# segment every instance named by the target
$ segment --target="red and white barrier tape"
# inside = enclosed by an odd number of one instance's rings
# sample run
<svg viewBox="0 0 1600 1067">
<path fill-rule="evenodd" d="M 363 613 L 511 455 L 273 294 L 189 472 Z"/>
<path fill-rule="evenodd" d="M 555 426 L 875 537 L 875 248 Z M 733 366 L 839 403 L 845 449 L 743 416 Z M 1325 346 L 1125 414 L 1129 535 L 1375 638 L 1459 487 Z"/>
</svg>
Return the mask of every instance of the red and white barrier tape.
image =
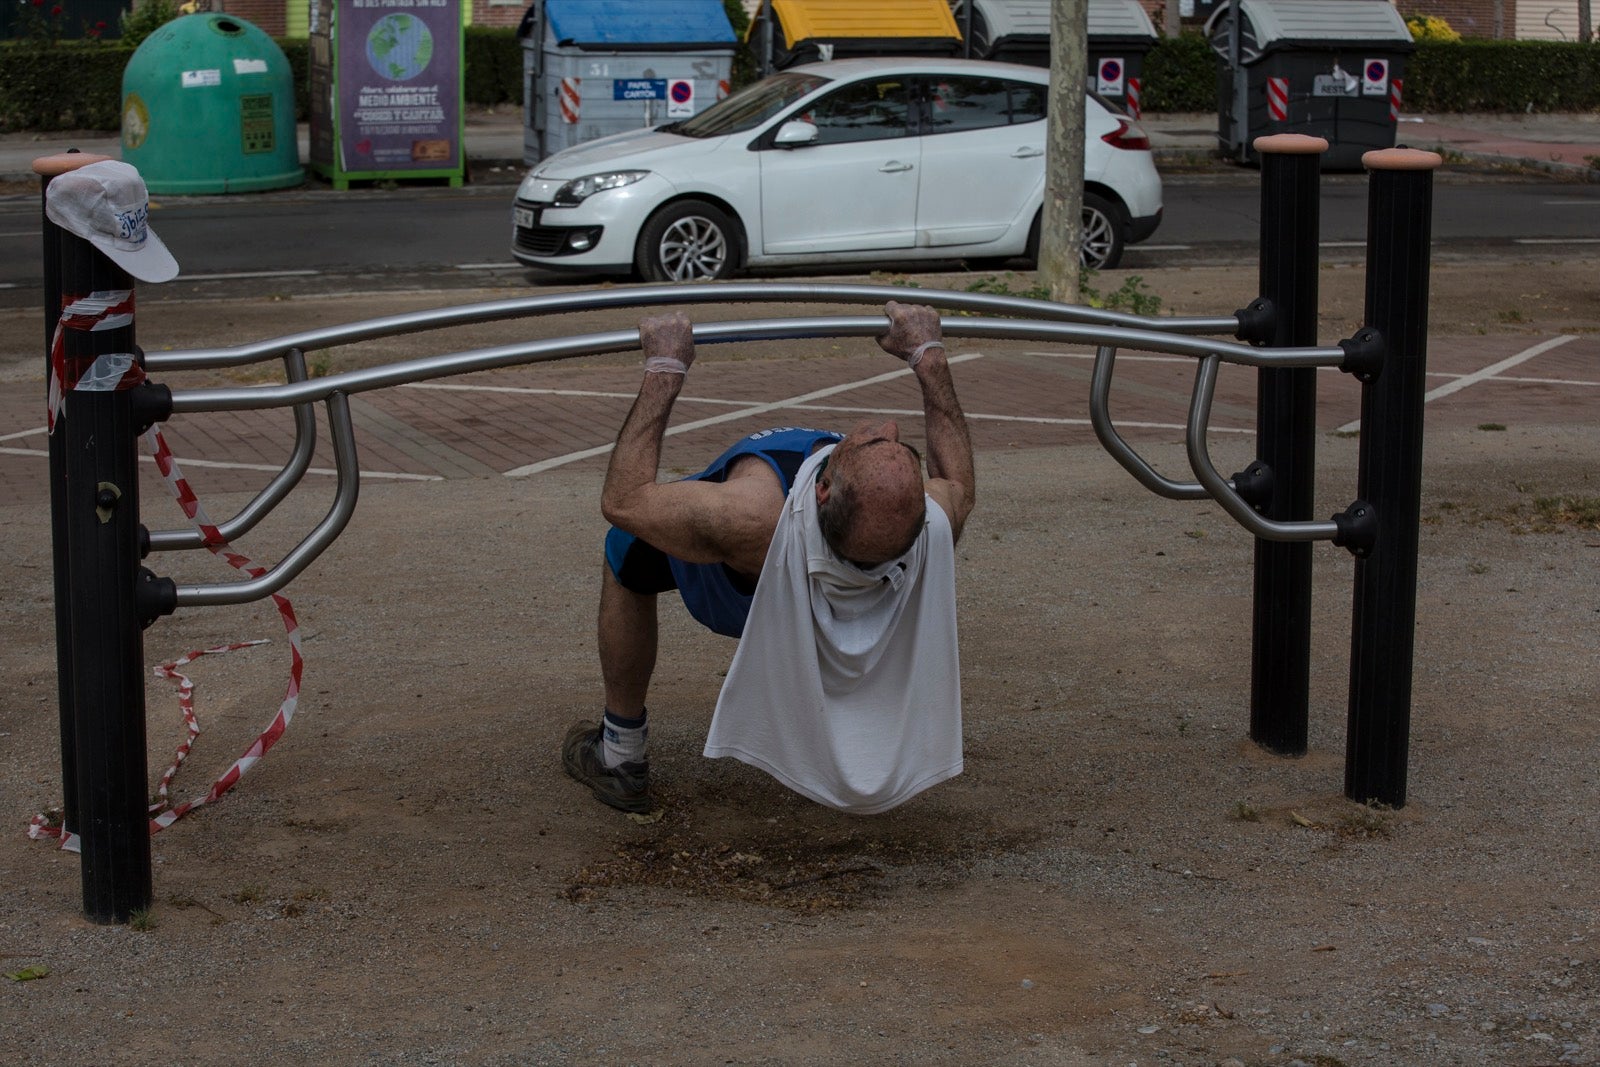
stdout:
<svg viewBox="0 0 1600 1067">
<path fill-rule="evenodd" d="M 171 806 L 169 792 L 172 780 L 187 757 L 201 729 L 194 710 L 192 681 L 178 670 L 203 655 L 222 654 L 266 642 L 262 640 L 246 641 L 191 651 L 175 661 L 154 667 L 155 676 L 177 681 L 179 706 L 183 714 L 185 734 L 167 771 L 161 776 L 156 803 L 150 806 L 150 832 L 153 836 L 196 808 L 218 800 L 269 751 L 286 730 L 298 706 L 304 666 L 298 622 L 289 599 L 273 593 L 291 649 L 291 669 L 286 693 L 273 720 L 202 796 Z M 158 430 L 152 427 L 145 435 L 158 468 L 184 512 L 201 533 L 204 546 L 236 568 L 256 578 L 267 571 L 230 547 L 182 474 L 167 443 Z M 32 839 L 59 838 L 62 850 L 79 851 L 78 835 L 49 825 L 49 819 L 40 813 L 32 819 L 28 832 Z"/>
<path fill-rule="evenodd" d="M 52 338 L 47 399 L 47 432 L 52 433 L 65 400 L 66 393 L 76 387 L 77 380 L 85 368 L 69 364 L 65 351 L 65 330 L 92 332 L 119 328 L 131 324 L 134 316 L 134 292 L 130 290 L 107 290 L 93 292 L 86 296 L 66 298 Z M 144 379 L 140 369 L 136 379 L 126 383 L 132 385 Z"/>
<path fill-rule="evenodd" d="M 304 667 L 299 627 L 291 602 L 281 594 L 273 594 L 272 599 L 279 611 L 290 646 L 291 656 L 290 675 L 284 699 L 270 724 L 223 775 L 216 779 L 206 794 L 155 814 L 150 822 L 152 834 L 172 824 L 195 808 L 216 800 L 225 793 L 270 750 L 287 728 L 297 708 Z M 145 433 L 158 469 L 166 480 L 180 506 L 201 533 L 204 546 L 233 566 L 254 578 L 266 573 L 266 568 L 255 565 L 249 558 L 233 550 L 206 513 L 198 498 L 181 472 L 163 436 L 153 427 Z M 180 704 L 185 686 L 192 691 L 192 684 L 175 669 L 185 660 L 155 668 L 157 676 L 180 679 Z M 198 651 L 190 656 L 229 651 L 245 646 L 251 642 Z M 180 746 L 180 754 L 173 767 L 173 774 L 186 752 L 185 746 Z M 186 746 L 198 731 L 197 722 L 185 742 Z"/>
</svg>

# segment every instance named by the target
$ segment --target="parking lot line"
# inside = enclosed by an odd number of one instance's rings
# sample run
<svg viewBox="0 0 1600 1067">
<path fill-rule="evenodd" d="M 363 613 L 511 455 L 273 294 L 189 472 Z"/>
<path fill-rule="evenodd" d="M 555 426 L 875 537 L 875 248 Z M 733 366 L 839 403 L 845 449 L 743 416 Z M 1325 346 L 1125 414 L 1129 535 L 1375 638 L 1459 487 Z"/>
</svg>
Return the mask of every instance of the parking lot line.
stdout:
<svg viewBox="0 0 1600 1067">
<path fill-rule="evenodd" d="M 1460 391 L 1472 385 L 1498 377 L 1501 372 L 1523 363 L 1553 349 L 1578 339 L 1573 335 L 1559 335 L 1471 373 L 1460 376 L 1426 393 L 1423 399 L 1424 404 Z M 1360 428 L 1360 420 L 1356 419 L 1338 428 L 1336 432 L 1343 433 L 1352 432 Z"/>
</svg>

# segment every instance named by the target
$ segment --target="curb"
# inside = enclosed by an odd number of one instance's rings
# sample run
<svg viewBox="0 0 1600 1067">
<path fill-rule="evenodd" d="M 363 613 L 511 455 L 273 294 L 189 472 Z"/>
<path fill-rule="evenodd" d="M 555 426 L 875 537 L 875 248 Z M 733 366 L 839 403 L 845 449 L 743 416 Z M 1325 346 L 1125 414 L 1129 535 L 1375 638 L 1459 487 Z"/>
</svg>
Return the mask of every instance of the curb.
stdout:
<svg viewBox="0 0 1600 1067">
<path fill-rule="evenodd" d="M 1472 169 L 1480 172 L 1501 173 L 1512 170 L 1535 170 L 1568 180 L 1589 183 L 1600 183 L 1600 168 L 1571 163 L 1527 157 L 1467 151 L 1443 145 L 1435 145 L 1427 149 L 1438 153 L 1443 157 L 1447 166 L 1460 162 L 1472 165 Z"/>
</svg>

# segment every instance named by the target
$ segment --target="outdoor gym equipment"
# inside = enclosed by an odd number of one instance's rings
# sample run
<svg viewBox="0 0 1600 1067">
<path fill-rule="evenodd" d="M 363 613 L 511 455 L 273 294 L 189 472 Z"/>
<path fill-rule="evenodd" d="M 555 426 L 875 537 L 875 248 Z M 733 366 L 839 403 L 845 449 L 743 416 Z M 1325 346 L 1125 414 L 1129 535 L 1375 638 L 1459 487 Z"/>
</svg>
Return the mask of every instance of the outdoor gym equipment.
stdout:
<svg viewBox="0 0 1600 1067">
<path fill-rule="evenodd" d="M 643 287 L 533 297 L 393 316 L 219 349 L 144 355 L 135 347 L 130 278 L 82 240 L 44 219 L 46 353 L 59 332 L 69 372 L 62 419 L 49 440 L 64 821 L 81 843 L 84 912 L 97 921 L 124 921 L 152 901 L 141 629 L 180 607 L 245 603 L 275 594 L 306 568 L 342 531 L 356 508 L 360 473 L 348 397 L 360 392 L 493 368 L 637 349 L 639 331 L 630 329 L 442 354 L 312 379 L 306 374 L 306 353 L 357 341 L 555 312 L 689 303 L 882 302 L 907 298 L 966 315 L 943 321 L 947 336 L 1090 345 L 1096 349 L 1090 417 L 1108 452 L 1150 490 L 1175 499 L 1214 499 L 1256 538 L 1250 733 L 1255 741 L 1285 755 L 1305 752 L 1309 701 L 1311 542 L 1326 539 L 1356 555 L 1345 782 L 1350 799 L 1400 806 L 1405 802 L 1413 652 L 1432 181 L 1438 155 L 1401 149 L 1369 153 L 1366 326 L 1336 346 L 1316 347 L 1319 139 L 1287 135 L 1257 141 L 1262 158 L 1261 297 L 1233 315 L 1204 318 L 1151 318 L 1014 297 L 897 287 L 760 283 Z M 149 531 L 140 524 L 136 438 L 151 425 L 187 412 L 291 408 L 296 440 L 288 460 L 247 505 L 213 531 Z M 284 558 L 235 582 L 180 586 L 140 563 L 151 552 L 199 548 L 246 532 L 286 497 L 311 464 L 317 404 L 324 408 L 333 444 L 337 485 L 329 511 Z M 1177 482 L 1155 471 L 1117 432 L 1108 404 L 1116 353 L 1125 349 L 1189 356 L 1198 362 L 1184 437 L 1194 482 Z M 1355 500 L 1328 520 L 1312 518 L 1316 372 L 1334 366 L 1362 381 L 1362 427 Z M 1219 365 L 1225 361 L 1258 369 L 1257 458 L 1246 470 L 1224 478 L 1207 454 L 1207 427 Z M 693 328 L 699 343 L 881 335 L 885 320 L 876 314 L 702 323 Z M 174 391 L 148 380 L 155 373 L 246 365 L 281 360 L 283 385 Z M 35 161 L 42 182 L 102 157 L 64 154 Z M 124 370 L 110 389 L 78 378 L 104 357 Z M 107 293 L 127 297 L 118 316 L 97 315 Z"/>
</svg>

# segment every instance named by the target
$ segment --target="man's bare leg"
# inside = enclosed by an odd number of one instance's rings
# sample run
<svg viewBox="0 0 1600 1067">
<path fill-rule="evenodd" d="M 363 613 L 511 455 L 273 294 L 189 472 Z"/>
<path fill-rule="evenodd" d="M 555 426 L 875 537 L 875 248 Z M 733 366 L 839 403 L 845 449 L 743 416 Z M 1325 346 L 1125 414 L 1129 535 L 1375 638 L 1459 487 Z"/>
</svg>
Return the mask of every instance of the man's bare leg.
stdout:
<svg viewBox="0 0 1600 1067">
<path fill-rule="evenodd" d="M 658 634 L 656 595 L 635 593 L 621 586 L 608 566 L 604 566 L 598 620 L 598 647 L 607 710 L 626 720 L 643 718 L 648 689 L 657 656 Z"/>
<path fill-rule="evenodd" d="M 657 653 L 656 596 L 635 593 L 619 585 L 609 566 L 604 564 L 597 631 L 606 706 L 599 724 L 582 720 L 569 730 L 562 747 L 563 765 L 571 776 L 589 787 L 604 804 L 637 814 L 649 811 L 645 700 Z"/>
</svg>

